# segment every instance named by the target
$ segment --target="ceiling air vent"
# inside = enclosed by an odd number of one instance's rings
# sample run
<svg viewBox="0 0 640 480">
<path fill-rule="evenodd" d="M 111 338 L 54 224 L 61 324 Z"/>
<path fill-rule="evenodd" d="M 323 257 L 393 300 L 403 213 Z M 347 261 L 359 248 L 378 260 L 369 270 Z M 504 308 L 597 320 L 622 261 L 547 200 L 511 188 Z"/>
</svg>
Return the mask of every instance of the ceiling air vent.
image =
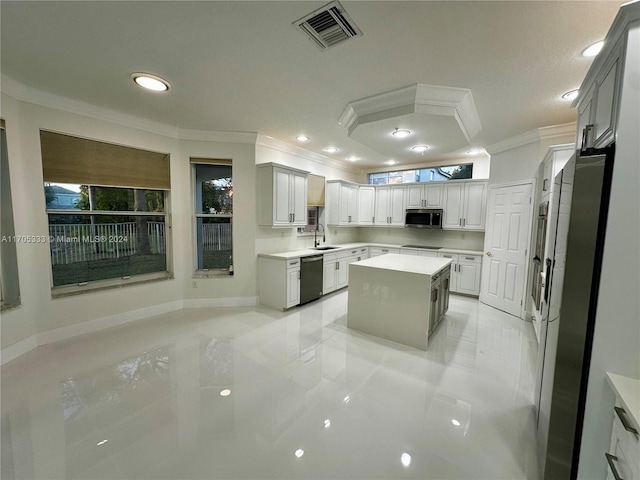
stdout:
<svg viewBox="0 0 640 480">
<path fill-rule="evenodd" d="M 362 33 L 348 15 L 342 6 L 338 1 L 334 1 L 304 17 L 294 23 L 312 38 L 318 45 L 322 49 L 326 49 L 342 42 L 356 36 L 362 35 Z"/>
</svg>

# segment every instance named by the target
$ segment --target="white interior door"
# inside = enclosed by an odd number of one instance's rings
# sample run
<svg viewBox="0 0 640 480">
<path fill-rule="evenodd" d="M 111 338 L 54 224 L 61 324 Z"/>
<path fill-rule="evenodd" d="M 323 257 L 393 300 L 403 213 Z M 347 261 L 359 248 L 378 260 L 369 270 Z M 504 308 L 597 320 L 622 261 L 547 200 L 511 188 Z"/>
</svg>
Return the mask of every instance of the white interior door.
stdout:
<svg viewBox="0 0 640 480">
<path fill-rule="evenodd" d="M 489 193 L 487 223 L 486 228 L 480 300 L 484 303 L 514 315 L 521 317 L 523 309 L 524 288 L 526 283 L 527 253 L 530 237 L 532 206 L 531 201 L 532 183 L 490 187 Z"/>
</svg>

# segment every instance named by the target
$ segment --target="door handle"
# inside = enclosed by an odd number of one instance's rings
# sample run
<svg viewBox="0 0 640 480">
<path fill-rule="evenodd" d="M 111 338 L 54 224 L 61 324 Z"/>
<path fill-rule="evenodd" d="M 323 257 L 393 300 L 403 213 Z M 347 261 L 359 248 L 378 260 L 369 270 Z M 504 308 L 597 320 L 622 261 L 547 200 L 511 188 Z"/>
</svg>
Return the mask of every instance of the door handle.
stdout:
<svg viewBox="0 0 640 480">
<path fill-rule="evenodd" d="M 486 255 L 490 257 L 494 256 L 493 255 L 492 252 L 486 252 Z"/>
</svg>

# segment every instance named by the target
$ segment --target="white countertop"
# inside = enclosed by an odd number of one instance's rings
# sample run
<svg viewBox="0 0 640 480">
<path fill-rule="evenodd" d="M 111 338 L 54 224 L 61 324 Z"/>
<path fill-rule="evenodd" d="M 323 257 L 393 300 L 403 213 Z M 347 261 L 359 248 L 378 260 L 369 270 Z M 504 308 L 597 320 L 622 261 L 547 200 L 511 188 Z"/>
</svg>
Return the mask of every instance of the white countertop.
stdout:
<svg viewBox="0 0 640 480">
<path fill-rule="evenodd" d="M 640 380 L 607 372 L 606 374 L 608 381 L 617 397 L 621 400 L 623 406 L 629 417 L 634 421 L 635 425 L 640 426 Z"/>
<path fill-rule="evenodd" d="M 367 243 L 360 242 L 356 243 L 330 245 L 338 248 L 327 250 L 316 250 L 312 248 L 294 250 L 276 253 L 258 253 L 259 258 L 260 257 L 286 260 L 288 259 L 321 254 L 327 254 L 341 252 L 350 249 L 362 247 L 402 248 L 403 245 L 375 243 Z M 441 253 L 450 253 L 468 255 L 482 255 L 483 251 L 456 249 L 444 247 L 437 250 L 429 250 Z M 412 256 L 411 258 L 416 258 Z"/>
<path fill-rule="evenodd" d="M 387 270 L 398 271 L 432 276 L 433 275 L 444 268 L 452 262 L 451 259 L 432 257 L 418 257 L 406 255 L 389 253 L 387 254 L 367 259 L 352 263 L 351 265 L 357 267 L 366 267 Z"/>
</svg>

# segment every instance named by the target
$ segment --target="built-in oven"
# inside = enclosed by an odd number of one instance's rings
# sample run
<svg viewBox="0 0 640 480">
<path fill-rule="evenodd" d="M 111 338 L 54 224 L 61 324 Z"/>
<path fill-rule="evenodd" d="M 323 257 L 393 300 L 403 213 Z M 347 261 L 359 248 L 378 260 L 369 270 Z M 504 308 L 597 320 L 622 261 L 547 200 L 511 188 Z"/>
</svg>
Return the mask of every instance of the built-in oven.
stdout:
<svg viewBox="0 0 640 480">
<path fill-rule="evenodd" d="M 542 292 L 544 281 L 544 267 L 543 262 L 545 250 L 549 202 L 542 202 L 539 207 L 537 220 L 536 235 L 533 263 L 533 274 L 532 289 L 531 293 L 534 301 L 535 310 L 540 311 L 541 307 Z"/>
</svg>

